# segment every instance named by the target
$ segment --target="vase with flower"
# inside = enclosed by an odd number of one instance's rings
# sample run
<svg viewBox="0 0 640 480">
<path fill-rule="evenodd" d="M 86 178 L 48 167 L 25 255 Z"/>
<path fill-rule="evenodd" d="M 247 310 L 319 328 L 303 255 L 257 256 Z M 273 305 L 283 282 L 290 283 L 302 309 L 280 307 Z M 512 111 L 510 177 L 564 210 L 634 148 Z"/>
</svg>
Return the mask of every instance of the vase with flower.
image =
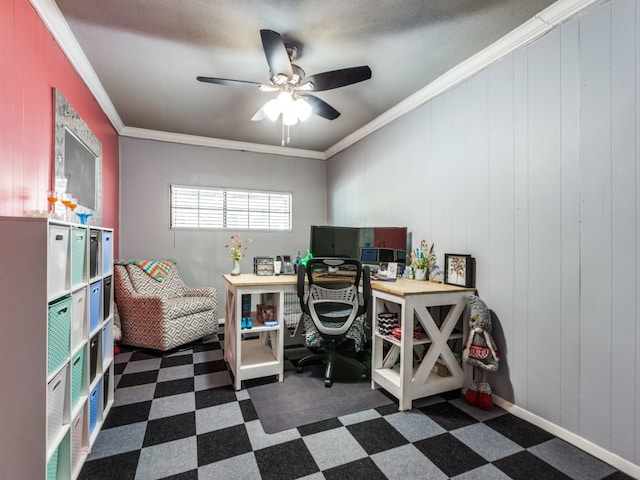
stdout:
<svg viewBox="0 0 640 480">
<path fill-rule="evenodd" d="M 230 236 L 230 243 L 224 246 L 228 248 L 230 256 L 233 261 L 233 267 L 230 275 L 241 275 L 241 266 L 240 261 L 245 255 L 244 251 L 248 250 L 248 245 L 251 241 L 251 239 L 242 240 L 238 235 L 235 234 Z"/>
<path fill-rule="evenodd" d="M 420 244 L 420 247 L 411 252 L 411 266 L 414 271 L 414 278 L 417 280 L 429 280 L 431 271 L 436 267 L 436 256 L 433 242 L 431 245 L 423 239 Z"/>
</svg>

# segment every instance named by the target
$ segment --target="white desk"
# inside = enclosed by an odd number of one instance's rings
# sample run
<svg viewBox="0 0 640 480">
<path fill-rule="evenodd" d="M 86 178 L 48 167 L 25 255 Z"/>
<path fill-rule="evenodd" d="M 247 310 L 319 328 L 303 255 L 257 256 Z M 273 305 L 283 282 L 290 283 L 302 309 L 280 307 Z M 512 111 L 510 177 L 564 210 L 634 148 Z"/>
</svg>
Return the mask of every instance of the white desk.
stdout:
<svg viewBox="0 0 640 480">
<path fill-rule="evenodd" d="M 448 342 L 459 338 L 463 344 L 467 326 L 462 317 L 466 306 L 466 294 L 474 293 L 474 289 L 422 281 L 399 279 L 395 282 L 372 281 L 372 316 L 373 322 L 372 373 L 372 388 L 381 387 L 399 399 L 400 410 L 411 410 L 412 400 L 462 387 L 464 383 L 464 370 L 456 360 Z M 277 375 L 280 382 L 284 377 L 284 341 L 286 337 L 286 327 L 283 317 L 285 292 L 295 292 L 297 288 L 297 276 L 259 276 L 252 274 L 243 274 L 236 276 L 225 274 L 226 290 L 226 308 L 224 346 L 224 354 L 234 376 L 234 388 L 240 390 L 242 380 Z M 276 308 L 277 327 L 266 327 L 256 321 L 256 312 L 252 311 L 253 328 L 241 330 L 242 294 L 260 295 Z M 400 305 L 400 323 L 403 333 L 402 340 L 377 334 L 377 314 L 383 311 L 384 300 Z M 451 306 L 439 328 L 427 308 Z M 440 355 L 451 373 L 450 377 L 441 377 L 431 372 Z M 414 349 L 422 345 L 430 347 L 418 365 L 413 366 Z M 426 338 L 413 341 L 414 317 L 427 334 Z M 258 338 L 244 338 L 255 333 L 259 334 Z M 386 346 L 389 350 L 383 358 L 383 351 Z M 458 333 L 452 333 L 457 325 Z"/>
<path fill-rule="evenodd" d="M 454 356 L 449 344 L 450 341 L 459 339 L 462 345 L 467 327 L 463 317 L 466 305 L 466 295 L 474 292 L 474 289 L 423 281 L 399 279 L 395 282 L 372 282 L 372 317 L 373 321 L 372 374 L 372 388 L 382 387 L 398 399 L 400 410 L 410 410 L 414 399 L 420 398 L 463 387 L 465 378 L 464 370 Z M 378 333 L 377 314 L 383 312 L 384 301 L 399 305 L 401 310 L 399 317 L 402 334 L 401 341 L 391 336 L 383 336 Z M 438 327 L 428 308 L 450 306 L 449 311 Z M 441 377 L 431 371 L 440 356 L 451 374 L 451 376 Z M 413 340 L 414 327 L 420 324 L 427 336 L 419 340 Z M 428 348 L 422 359 L 414 364 L 414 350 Z M 453 331 L 457 325 L 457 332 Z"/>
<path fill-rule="evenodd" d="M 234 376 L 234 389 L 240 390 L 242 381 L 276 374 L 281 382 L 284 377 L 284 336 L 286 328 L 284 320 L 284 292 L 296 292 L 297 276 L 259 276 L 252 274 L 243 274 L 236 276 L 225 274 L 226 311 L 224 341 L 224 355 Z M 253 327 L 249 329 L 241 329 L 240 325 L 242 316 L 242 298 L 243 294 L 258 295 L 275 308 L 278 326 L 266 327 L 257 320 L 255 311 L 251 312 Z M 259 338 L 245 338 L 254 337 L 257 332 Z"/>
</svg>

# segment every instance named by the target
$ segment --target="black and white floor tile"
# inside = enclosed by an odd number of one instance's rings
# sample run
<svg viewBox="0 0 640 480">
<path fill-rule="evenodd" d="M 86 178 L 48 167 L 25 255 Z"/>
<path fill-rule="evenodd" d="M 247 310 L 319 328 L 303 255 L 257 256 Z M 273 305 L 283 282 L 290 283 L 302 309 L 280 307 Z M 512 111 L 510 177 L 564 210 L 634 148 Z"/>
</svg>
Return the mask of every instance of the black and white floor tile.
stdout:
<svg viewBox="0 0 640 480">
<path fill-rule="evenodd" d="M 160 479 L 188 480 L 223 479 L 307 480 L 336 479 L 458 479 L 525 480 L 540 479 L 609 480 L 631 478 L 612 467 L 546 432 L 497 408 L 489 413 L 466 405 L 457 391 L 416 401 L 411 412 L 398 412 L 397 403 L 272 434 L 264 433 L 247 390 L 233 391 L 231 373 L 223 359 L 221 338 L 162 356 L 140 351 L 124 351 L 115 357 L 115 401 L 80 475 L 81 479 L 147 480 Z"/>
</svg>

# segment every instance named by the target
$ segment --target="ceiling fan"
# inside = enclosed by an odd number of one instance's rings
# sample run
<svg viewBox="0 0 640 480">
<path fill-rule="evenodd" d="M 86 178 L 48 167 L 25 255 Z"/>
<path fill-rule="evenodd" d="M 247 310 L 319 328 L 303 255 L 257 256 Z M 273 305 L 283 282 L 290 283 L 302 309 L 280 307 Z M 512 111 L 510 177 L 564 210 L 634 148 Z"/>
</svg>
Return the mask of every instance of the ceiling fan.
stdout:
<svg viewBox="0 0 640 480">
<path fill-rule="evenodd" d="M 279 92 L 277 98 L 271 99 L 256 112 L 251 120 L 256 121 L 269 117 L 273 122 L 282 117 L 282 145 L 285 145 L 284 126 L 289 127 L 309 117 L 311 113 L 330 120 L 340 117 L 340 112 L 324 101 L 308 92 L 316 92 L 329 90 L 346 86 L 370 79 L 372 74 L 368 66 L 353 67 L 306 76 L 304 70 L 292 62 L 298 57 L 298 48 L 291 44 L 285 44 L 280 34 L 274 31 L 264 29 L 260 31 L 263 47 L 270 72 L 269 82 L 265 84 L 248 81 L 198 76 L 197 81 L 222 85 L 256 88 L 266 92 Z M 287 144 L 289 139 L 287 134 Z"/>
</svg>

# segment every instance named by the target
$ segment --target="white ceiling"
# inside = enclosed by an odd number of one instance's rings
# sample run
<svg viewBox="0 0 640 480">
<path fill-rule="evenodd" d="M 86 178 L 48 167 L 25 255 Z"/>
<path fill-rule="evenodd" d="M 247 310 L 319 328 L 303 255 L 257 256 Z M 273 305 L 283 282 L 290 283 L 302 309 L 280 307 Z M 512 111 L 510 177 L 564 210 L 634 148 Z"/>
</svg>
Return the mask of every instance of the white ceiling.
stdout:
<svg viewBox="0 0 640 480">
<path fill-rule="evenodd" d="M 562 0 L 539 15 L 553 0 L 182 0 L 31 0 L 122 135 L 152 138 L 170 138 L 259 151 L 280 149 L 281 125 L 267 120 L 252 123 L 251 116 L 275 94 L 244 88 L 196 82 L 197 75 L 267 83 L 270 74 L 260 38 L 260 29 L 270 29 L 280 33 L 285 41 L 298 45 L 301 53 L 295 62 L 309 74 L 368 64 L 373 78 L 360 83 L 314 94 L 342 113 L 340 117 L 332 121 L 313 115 L 310 119 L 291 128 L 291 146 L 299 156 L 324 158 L 371 131 L 385 118 L 387 122 L 416 104 L 429 86 L 442 90 L 498 57 L 541 34 L 590 2 L 586 0 Z"/>
</svg>

